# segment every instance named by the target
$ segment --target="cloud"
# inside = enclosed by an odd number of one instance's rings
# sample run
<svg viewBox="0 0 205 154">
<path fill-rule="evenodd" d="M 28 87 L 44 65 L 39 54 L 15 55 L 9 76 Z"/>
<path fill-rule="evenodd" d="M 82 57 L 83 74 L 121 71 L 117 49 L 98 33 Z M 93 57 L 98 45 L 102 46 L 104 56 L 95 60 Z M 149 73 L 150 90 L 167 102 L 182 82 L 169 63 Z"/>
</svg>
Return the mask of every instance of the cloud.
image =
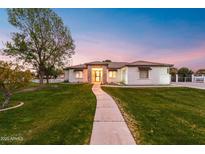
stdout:
<svg viewBox="0 0 205 154">
<path fill-rule="evenodd" d="M 109 39 L 105 40 L 101 40 L 97 38 L 95 39 L 97 44 L 95 41 L 91 41 L 79 40 L 76 45 L 76 55 L 73 56 L 73 64 L 77 64 L 86 62 L 99 60 L 110 59 L 114 61 L 128 61 L 145 60 L 159 62 L 170 63 L 175 65 L 176 66 L 183 66 L 185 65 L 190 67 L 193 68 L 199 67 L 199 64 L 205 66 L 205 60 L 203 64 L 203 61 L 200 59 L 205 59 L 205 45 L 201 45 L 197 47 L 189 49 L 184 48 L 178 49 L 169 49 L 163 48 L 165 49 L 152 48 L 151 46 L 147 45 L 148 46 L 143 46 L 138 44 L 134 44 L 124 41 Z"/>
<path fill-rule="evenodd" d="M 107 41 L 104 37 L 105 40 L 104 40 L 94 37 L 95 38 L 93 42 L 92 39 L 83 39 L 76 41 L 76 53 L 73 57 L 73 64 L 77 64 L 86 62 L 99 60 L 100 61 L 107 59 L 110 59 L 114 61 L 129 61 L 131 58 L 133 61 L 136 60 L 136 55 L 142 51 L 142 47 L 137 45 L 130 44 L 124 41 L 117 40 L 107 38 Z M 87 40 L 91 40 L 92 41 L 87 41 Z"/>
<path fill-rule="evenodd" d="M 180 66 L 188 66 L 192 68 L 197 69 L 195 68 L 200 66 L 198 65 L 196 65 L 199 61 L 202 66 L 204 65 L 205 67 L 205 61 L 201 63 L 202 59 L 205 59 L 205 46 L 201 46 L 199 47 L 187 50 L 182 50 L 184 49 L 178 50 L 176 50 L 162 54 L 156 55 L 152 57 L 148 57 L 148 60 L 160 62 L 164 62 L 173 64 L 179 67 Z"/>
<path fill-rule="evenodd" d="M 152 43 L 134 40 L 127 40 L 126 38 L 122 38 L 112 34 L 103 34 L 103 32 L 86 32 L 82 34 L 73 34 L 76 45 L 76 53 L 73 57 L 73 64 L 78 64 L 87 62 L 92 61 L 110 59 L 114 61 L 126 61 L 147 60 L 159 62 L 171 63 L 178 67 L 186 65 L 192 68 L 197 68 L 205 66 L 205 43 L 203 44 L 202 40 L 194 46 L 189 47 L 188 44 L 182 44 L 180 48 L 175 48 L 174 44 L 172 47 L 166 45 L 162 46 L 162 41 L 160 46 L 153 45 Z M 10 31 L 0 29 L 0 49 L 4 47 L 2 43 L 10 40 Z M 0 60 L 9 60 L 9 58 L 4 56 L 0 56 Z M 171 41 L 171 45 L 176 43 Z"/>
</svg>

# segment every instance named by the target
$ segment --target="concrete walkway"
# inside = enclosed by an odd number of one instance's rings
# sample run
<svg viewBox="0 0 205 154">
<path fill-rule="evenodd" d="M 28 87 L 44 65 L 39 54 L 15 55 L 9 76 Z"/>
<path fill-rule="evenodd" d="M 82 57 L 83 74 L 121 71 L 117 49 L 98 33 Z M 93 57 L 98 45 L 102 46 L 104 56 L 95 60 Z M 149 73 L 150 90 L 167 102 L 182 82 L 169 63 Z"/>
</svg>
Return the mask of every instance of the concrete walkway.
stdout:
<svg viewBox="0 0 205 154">
<path fill-rule="evenodd" d="M 100 85 L 95 84 L 92 89 L 93 92 L 96 96 L 97 102 L 97 106 L 94 120 L 93 127 L 90 144 L 94 145 L 109 145 L 132 144 L 136 144 L 133 137 L 130 132 L 118 107 L 112 97 L 110 96 L 101 89 Z"/>
<path fill-rule="evenodd" d="M 168 85 L 102 85 L 102 87 L 109 87 L 124 88 L 157 88 L 172 87 L 182 87 L 180 85 L 170 84 Z"/>
</svg>

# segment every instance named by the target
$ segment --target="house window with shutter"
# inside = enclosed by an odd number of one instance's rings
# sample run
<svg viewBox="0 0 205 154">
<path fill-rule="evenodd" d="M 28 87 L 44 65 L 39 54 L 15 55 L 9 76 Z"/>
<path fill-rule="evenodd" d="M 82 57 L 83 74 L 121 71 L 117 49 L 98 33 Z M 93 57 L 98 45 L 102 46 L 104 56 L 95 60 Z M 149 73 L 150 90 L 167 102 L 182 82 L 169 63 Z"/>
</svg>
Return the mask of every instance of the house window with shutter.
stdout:
<svg viewBox="0 0 205 154">
<path fill-rule="evenodd" d="M 76 71 L 75 77 L 79 79 L 82 78 L 83 78 L 83 71 Z"/>
<path fill-rule="evenodd" d="M 141 70 L 140 69 L 139 74 L 140 79 L 148 79 L 149 77 L 149 70 Z"/>
<path fill-rule="evenodd" d="M 149 71 L 153 69 L 152 68 L 147 66 L 140 66 L 142 67 L 138 67 L 139 71 L 139 78 L 142 79 L 149 79 Z"/>
</svg>

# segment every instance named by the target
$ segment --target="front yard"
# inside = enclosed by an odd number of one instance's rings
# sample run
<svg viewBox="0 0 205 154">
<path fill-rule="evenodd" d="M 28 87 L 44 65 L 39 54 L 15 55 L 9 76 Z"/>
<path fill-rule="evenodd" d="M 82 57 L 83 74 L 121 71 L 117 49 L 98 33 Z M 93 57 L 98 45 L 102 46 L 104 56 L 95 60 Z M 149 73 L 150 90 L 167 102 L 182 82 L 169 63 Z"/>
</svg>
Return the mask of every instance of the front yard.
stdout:
<svg viewBox="0 0 205 154">
<path fill-rule="evenodd" d="M 89 144 L 92 128 L 96 105 L 96 100 L 94 95 L 91 90 L 92 85 L 86 84 L 78 84 L 74 85 L 64 84 L 51 84 L 40 89 L 36 89 L 35 91 L 22 91 L 13 95 L 11 102 L 23 101 L 25 104 L 18 108 L 6 111 L 0 112 L 0 144 Z M 138 144 L 205 144 L 205 90 L 202 90 L 187 88 L 121 88 L 101 87 L 107 92 L 114 97 L 124 114 L 126 120 Z M 31 89 L 37 85 L 30 85 Z"/>
<path fill-rule="evenodd" d="M 139 144 L 205 144 L 205 90 L 201 90 L 188 88 L 126 88 L 119 88 L 103 87 L 103 90 L 107 92 L 114 97 L 120 107 L 124 112 L 125 118 L 135 138 Z"/>
<path fill-rule="evenodd" d="M 2 112 L 0 112 L 0 144 L 89 144 L 94 116 L 96 104 L 96 100 L 91 90 L 92 85 L 84 84 L 73 85 L 63 84 L 52 84 L 47 86 L 40 90 L 30 91 L 24 91 L 17 93 L 12 97 L 12 101 L 23 101 L 24 105 L 18 108 Z"/>
</svg>

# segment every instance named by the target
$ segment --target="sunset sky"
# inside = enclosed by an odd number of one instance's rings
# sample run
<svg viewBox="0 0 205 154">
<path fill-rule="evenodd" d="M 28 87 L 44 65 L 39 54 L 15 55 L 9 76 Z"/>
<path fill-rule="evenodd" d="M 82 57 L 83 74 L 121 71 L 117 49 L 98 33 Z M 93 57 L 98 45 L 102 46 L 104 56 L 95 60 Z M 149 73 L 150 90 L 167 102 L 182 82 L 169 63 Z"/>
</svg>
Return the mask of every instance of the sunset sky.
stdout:
<svg viewBox="0 0 205 154">
<path fill-rule="evenodd" d="M 205 68 L 205 9 L 53 9 L 64 21 L 65 25 L 69 27 L 76 45 L 76 53 L 73 57 L 73 64 L 77 64 L 92 61 L 110 59 L 113 61 L 128 61 L 130 62 L 138 60 L 143 60 L 175 64 L 176 67 L 186 66 L 195 70 L 201 68 Z M 11 32 L 15 32 L 17 30 L 9 24 L 7 20 L 7 13 L 5 9 L 0 9 L 0 48 L 4 47 L 3 46 L 2 42 L 9 40 Z M 1 60 L 5 58 L 0 55 Z"/>
</svg>

